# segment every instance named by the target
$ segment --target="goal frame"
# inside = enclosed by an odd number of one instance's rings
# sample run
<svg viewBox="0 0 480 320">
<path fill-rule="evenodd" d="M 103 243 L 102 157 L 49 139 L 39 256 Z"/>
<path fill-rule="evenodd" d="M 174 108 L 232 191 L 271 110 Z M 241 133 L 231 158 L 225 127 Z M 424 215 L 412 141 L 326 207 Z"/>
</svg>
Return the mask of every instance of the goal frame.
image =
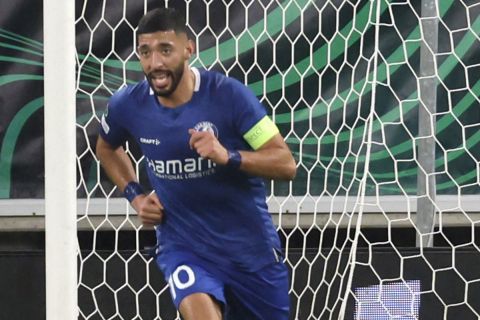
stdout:
<svg viewBox="0 0 480 320">
<path fill-rule="evenodd" d="M 45 241 L 46 315 L 47 319 L 78 319 L 77 286 L 77 246 L 76 193 L 76 119 L 75 96 L 76 92 L 75 81 L 75 10 L 74 1 L 52 0 L 44 0 L 44 52 L 45 146 Z"/>
</svg>

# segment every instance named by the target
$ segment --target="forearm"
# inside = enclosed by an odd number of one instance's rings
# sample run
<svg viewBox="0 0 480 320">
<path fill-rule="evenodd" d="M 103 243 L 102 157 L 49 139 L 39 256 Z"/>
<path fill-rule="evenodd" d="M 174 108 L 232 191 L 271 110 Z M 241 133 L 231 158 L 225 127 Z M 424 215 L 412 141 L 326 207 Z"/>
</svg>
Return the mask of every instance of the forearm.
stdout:
<svg viewBox="0 0 480 320">
<path fill-rule="evenodd" d="M 196 150 L 202 158 L 209 159 L 220 165 L 226 165 L 246 172 L 253 175 L 271 179 L 292 180 L 296 173 L 296 164 L 290 150 L 284 141 L 281 135 L 277 134 L 255 151 L 238 151 L 242 159 L 237 159 L 235 150 L 227 150 L 217 139 L 213 134 L 206 132 L 200 132 L 190 129 L 189 132 L 191 136 L 189 143 L 191 148 Z"/>
<path fill-rule="evenodd" d="M 296 164 L 289 150 L 282 148 L 274 148 L 276 149 L 271 149 L 252 151 L 240 151 L 242 159 L 240 169 L 252 175 L 259 176 L 270 179 L 288 180 L 292 180 L 296 173 Z"/>
<path fill-rule="evenodd" d="M 123 192 L 123 191 L 128 183 L 136 180 L 135 170 L 134 169 L 131 161 L 121 146 L 115 149 L 112 148 L 101 138 L 100 137 L 97 143 L 97 148 L 96 153 L 99 160 L 102 166 L 106 173 L 114 184 Z"/>
</svg>

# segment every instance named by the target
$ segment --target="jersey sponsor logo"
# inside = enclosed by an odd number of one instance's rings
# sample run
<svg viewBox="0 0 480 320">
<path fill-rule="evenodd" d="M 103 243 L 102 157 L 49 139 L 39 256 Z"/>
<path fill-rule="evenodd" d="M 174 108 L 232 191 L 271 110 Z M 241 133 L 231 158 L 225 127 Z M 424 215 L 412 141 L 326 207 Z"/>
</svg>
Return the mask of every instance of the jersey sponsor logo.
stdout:
<svg viewBox="0 0 480 320">
<path fill-rule="evenodd" d="M 218 137 L 218 130 L 216 126 L 212 123 L 208 121 L 203 121 L 198 123 L 194 126 L 194 128 L 195 130 L 201 132 L 209 132 L 213 134 L 217 139 Z"/>
<path fill-rule="evenodd" d="M 145 144 L 149 144 L 158 146 L 160 144 L 160 140 L 159 140 L 156 138 L 147 138 L 141 137 L 140 140 L 141 143 Z"/>
<path fill-rule="evenodd" d="M 201 178 L 215 173 L 215 169 L 216 165 L 213 161 L 199 157 L 197 158 L 188 158 L 180 160 L 179 159 L 163 160 L 155 160 L 146 158 L 148 168 L 159 178 L 171 180 L 179 180 Z"/>
</svg>

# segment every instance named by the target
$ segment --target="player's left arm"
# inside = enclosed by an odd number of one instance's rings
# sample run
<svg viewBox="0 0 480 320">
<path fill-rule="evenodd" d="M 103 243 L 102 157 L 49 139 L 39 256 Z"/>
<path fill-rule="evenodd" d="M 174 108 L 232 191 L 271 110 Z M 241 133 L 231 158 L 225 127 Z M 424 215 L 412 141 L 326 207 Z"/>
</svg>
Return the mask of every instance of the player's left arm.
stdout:
<svg viewBox="0 0 480 320">
<path fill-rule="evenodd" d="M 240 169 L 245 171 L 250 174 L 267 178 L 273 179 L 292 180 L 296 174 L 296 163 L 289 148 L 281 135 L 277 133 L 255 151 L 239 151 L 241 159 Z"/>
<path fill-rule="evenodd" d="M 253 151 L 245 151 L 227 150 L 211 132 L 200 132 L 190 129 L 190 147 L 196 150 L 198 154 L 204 158 L 207 158 L 220 165 L 229 165 L 232 151 L 238 152 L 240 156 L 237 160 L 239 161 L 239 169 L 253 175 L 271 179 L 291 180 L 295 177 L 296 171 L 296 164 L 291 152 L 280 133 L 276 133 Z"/>
<path fill-rule="evenodd" d="M 201 157 L 209 159 L 218 164 L 244 171 L 252 175 L 273 179 L 292 180 L 296 173 L 296 164 L 292 154 L 275 124 L 266 113 L 264 107 L 250 89 L 231 77 L 222 82 L 221 92 L 226 100 L 225 107 L 232 121 L 235 132 L 240 135 L 250 147 L 248 150 L 227 150 L 213 134 L 207 131 L 201 132 L 190 129 L 190 147 L 198 152 Z"/>
</svg>

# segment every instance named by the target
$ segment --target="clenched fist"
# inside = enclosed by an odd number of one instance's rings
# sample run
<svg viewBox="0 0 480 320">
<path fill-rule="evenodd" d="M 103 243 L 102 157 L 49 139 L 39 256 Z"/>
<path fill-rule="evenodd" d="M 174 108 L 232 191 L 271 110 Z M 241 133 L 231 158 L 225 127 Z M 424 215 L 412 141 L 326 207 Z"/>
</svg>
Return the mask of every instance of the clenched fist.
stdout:
<svg viewBox="0 0 480 320">
<path fill-rule="evenodd" d="M 146 226 L 153 226 L 161 223 L 163 218 L 164 213 L 163 211 L 164 209 L 158 197 L 155 193 L 152 193 L 148 195 L 140 195 L 134 198 L 132 202 L 132 207 L 136 210 L 138 215 L 142 222 Z"/>
<path fill-rule="evenodd" d="M 191 136 L 189 142 L 190 147 L 196 151 L 201 157 L 205 159 L 209 159 L 216 163 L 221 165 L 225 165 L 228 161 L 228 154 L 227 150 L 223 147 L 213 133 L 206 131 L 197 131 L 194 129 L 189 129 L 188 131 Z"/>
</svg>

